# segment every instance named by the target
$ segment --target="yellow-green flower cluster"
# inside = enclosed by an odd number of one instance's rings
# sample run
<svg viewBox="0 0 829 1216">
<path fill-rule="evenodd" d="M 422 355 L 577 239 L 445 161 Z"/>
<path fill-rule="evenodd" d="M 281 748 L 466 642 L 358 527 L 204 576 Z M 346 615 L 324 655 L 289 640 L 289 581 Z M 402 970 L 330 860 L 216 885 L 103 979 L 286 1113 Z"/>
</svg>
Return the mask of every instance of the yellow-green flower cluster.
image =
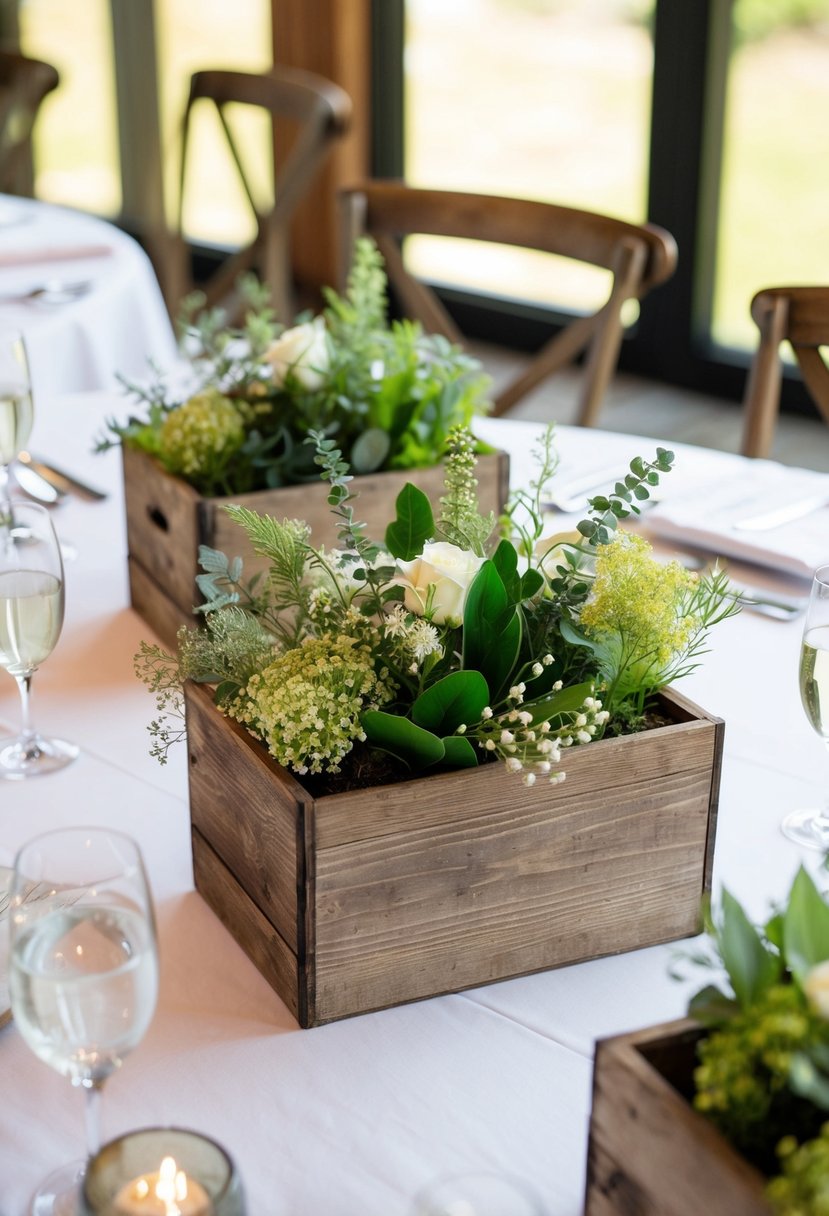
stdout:
<svg viewBox="0 0 829 1216">
<path fill-rule="evenodd" d="M 188 476 L 201 476 L 220 465 L 243 445 L 245 434 L 243 422 L 236 405 L 217 390 L 208 390 L 197 394 L 167 414 L 161 427 L 159 439 L 159 453 L 166 466 L 173 472 Z"/>
<path fill-rule="evenodd" d="M 776 1216 L 829 1216 L 829 1123 L 823 1123 L 819 1136 L 799 1146 L 796 1139 L 791 1136 L 783 1137 L 777 1149 L 783 1172 L 769 1183 L 766 1193 Z"/>
<path fill-rule="evenodd" d="M 698 622 L 683 611 L 698 578 L 676 562 L 660 563 L 653 558 L 651 547 L 645 539 L 634 534 L 619 532 L 611 543 L 599 547 L 596 558 L 596 570 L 591 596 L 581 611 L 580 622 L 586 633 L 593 636 L 616 635 L 622 639 L 626 650 L 637 655 L 651 667 L 662 668 L 685 649 Z"/>
<path fill-rule="evenodd" d="M 239 704 L 233 708 L 233 716 L 244 722 L 268 743 L 269 750 L 278 762 L 300 773 L 338 772 L 343 758 L 351 749 L 354 742 L 365 738 L 360 723 L 360 713 L 391 700 L 393 689 L 388 672 L 382 669 L 376 674 L 370 648 L 353 637 L 323 635 L 279 655 L 271 665 L 252 677 Z"/>
</svg>

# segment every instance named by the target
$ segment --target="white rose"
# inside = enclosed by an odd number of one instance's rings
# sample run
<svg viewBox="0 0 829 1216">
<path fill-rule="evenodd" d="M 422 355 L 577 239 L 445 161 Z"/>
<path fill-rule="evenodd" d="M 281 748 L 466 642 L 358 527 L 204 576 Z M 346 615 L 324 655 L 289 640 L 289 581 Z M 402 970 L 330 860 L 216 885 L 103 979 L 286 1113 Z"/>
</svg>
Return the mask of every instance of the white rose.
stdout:
<svg viewBox="0 0 829 1216">
<path fill-rule="evenodd" d="M 273 342 L 265 354 L 264 359 L 272 368 L 273 380 L 277 386 L 284 385 L 288 372 L 305 387 L 311 390 L 318 388 L 323 384 L 329 365 L 328 343 L 324 319 L 319 317 L 312 321 L 286 330 Z"/>
<path fill-rule="evenodd" d="M 398 567 L 404 577 L 398 580 L 405 589 L 405 607 L 414 614 L 422 617 L 429 601 L 429 588 L 433 587 L 430 618 L 434 624 L 456 626 L 462 622 L 464 604 L 468 588 L 483 562 L 483 558 L 447 542 L 430 542 L 425 545 L 420 556 L 411 561 L 398 561 Z"/>
<path fill-rule="evenodd" d="M 829 959 L 816 965 L 808 972 L 803 984 L 803 989 L 811 1005 L 824 1018 L 829 1019 Z"/>
</svg>

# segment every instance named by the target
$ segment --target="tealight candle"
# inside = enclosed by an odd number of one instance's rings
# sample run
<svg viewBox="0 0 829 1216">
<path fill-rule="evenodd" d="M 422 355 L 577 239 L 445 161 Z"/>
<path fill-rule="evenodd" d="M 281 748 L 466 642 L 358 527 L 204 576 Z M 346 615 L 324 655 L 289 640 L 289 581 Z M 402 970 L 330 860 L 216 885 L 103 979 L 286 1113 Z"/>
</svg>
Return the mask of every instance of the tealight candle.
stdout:
<svg viewBox="0 0 829 1216">
<path fill-rule="evenodd" d="M 211 1211 L 209 1197 L 199 1182 L 188 1178 L 183 1170 L 178 1169 L 174 1157 L 164 1157 L 157 1172 L 143 1175 L 123 1185 L 115 1197 L 114 1208 L 118 1216 L 208 1216 Z"/>
<path fill-rule="evenodd" d="M 224 1149 L 214 1141 L 196 1132 L 174 1127 L 139 1129 L 108 1143 L 90 1160 L 81 1190 L 78 1216 L 245 1216 L 245 1205 L 241 1182 L 232 1161 Z"/>
</svg>

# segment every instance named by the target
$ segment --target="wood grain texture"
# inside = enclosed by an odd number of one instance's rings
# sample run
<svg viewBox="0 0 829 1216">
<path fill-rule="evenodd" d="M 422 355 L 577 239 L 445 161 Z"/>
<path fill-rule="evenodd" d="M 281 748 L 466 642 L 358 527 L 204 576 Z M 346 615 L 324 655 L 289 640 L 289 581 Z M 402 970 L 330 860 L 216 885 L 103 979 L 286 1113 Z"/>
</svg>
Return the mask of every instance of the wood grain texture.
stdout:
<svg viewBox="0 0 829 1216">
<path fill-rule="evenodd" d="M 231 521 L 222 507 L 231 501 L 279 519 L 301 519 L 309 524 L 315 545 L 337 546 L 336 522 L 327 501 L 327 483 L 320 482 L 223 498 L 204 498 L 183 480 L 172 476 L 155 459 L 140 451 L 124 447 L 123 453 L 130 574 L 131 603 L 168 646 L 174 645 L 176 632 L 181 623 L 194 625 L 193 606 L 202 601 L 196 585 L 199 546 L 203 544 L 243 558 L 247 577 L 267 567 L 267 560 L 255 556 L 244 532 Z M 351 492 L 359 494 L 356 517 L 367 524 L 367 535 L 382 542 L 387 525 L 394 519 L 396 497 L 408 481 L 421 488 L 436 508 L 444 489 L 444 470 L 441 464 L 430 468 L 387 472 L 353 478 Z M 500 452 L 480 457 L 476 472 L 481 511 L 500 513 L 509 493 L 509 456 Z"/>
<path fill-rule="evenodd" d="M 689 1103 L 681 1091 L 687 1087 L 693 1069 L 695 1046 L 702 1032 L 694 1022 L 684 1020 L 601 1041 L 596 1051 L 584 1216 L 747 1216 L 770 1216 L 770 1208 L 764 1199 L 764 1180 Z"/>
<path fill-rule="evenodd" d="M 206 835 L 236 881 L 297 952 L 301 1002 L 311 1024 L 568 963 L 688 936 L 699 931 L 700 898 L 710 882 L 706 854 L 712 843 L 722 725 L 683 698 L 664 697 L 684 721 L 635 736 L 605 740 L 566 753 L 567 782 L 526 788 L 499 765 L 314 800 L 241 727 L 219 716 L 204 688 L 186 690 L 191 753 L 191 816 L 195 827 Z M 292 881 L 296 884 L 296 904 L 285 902 Z M 288 922 L 293 915 L 298 929 L 291 938 Z"/>
</svg>

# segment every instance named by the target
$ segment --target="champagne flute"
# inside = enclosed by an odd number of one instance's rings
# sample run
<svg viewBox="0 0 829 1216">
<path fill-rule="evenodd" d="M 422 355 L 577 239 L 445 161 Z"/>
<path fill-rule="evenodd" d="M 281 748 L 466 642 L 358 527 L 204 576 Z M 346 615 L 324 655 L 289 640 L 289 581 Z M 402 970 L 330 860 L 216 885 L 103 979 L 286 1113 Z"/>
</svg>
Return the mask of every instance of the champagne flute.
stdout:
<svg viewBox="0 0 829 1216">
<path fill-rule="evenodd" d="M 813 579 L 803 633 L 799 672 L 800 693 L 804 710 L 811 725 L 829 749 L 829 564 L 816 569 Z M 789 813 L 782 822 L 782 832 L 790 839 L 803 846 L 827 852 L 829 848 L 829 798 L 823 806 L 798 809 Z"/>
<path fill-rule="evenodd" d="M 158 987 L 158 961 L 152 900 L 139 848 L 129 836 L 108 829 L 79 827 L 51 831 L 26 843 L 16 856 L 10 903 L 10 997 L 14 1020 L 28 1046 L 39 1058 L 85 1091 L 87 1155 L 89 1159 L 100 1149 L 99 1097 L 102 1084 L 144 1036 L 154 1013 Z M 31 1216 L 71 1216 L 80 1211 L 78 1192 L 87 1160 L 56 1169 L 35 1192 L 30 1209 Z"/>
<path fill-rule="evenodd" d="M 44 737 L 31 727 L 29 710 L 30 690 L 33 673 L 54 648 L 61 630 L 64 610 L 64 584 L 61 550 L 47 511 L 37 504 L 15 502 L 5 522 L 0 519 L 0 668 L 5 668 L 17 681 L 21 700 L 21 729 L 19 734 L 0 749 L 0 778 L 21 779 L 54 771 L 71 762 L 78 754 L 77 746 L 60 739 Z"/>
<path fill-rule="evenodd" d="M 30 376 L 26 351 L 22 335 L 16 331 L 0 332 L 0 523 L 7 521 L 10 513 L 9 480 L 9 466 L 26 444 L 33 425 L 33 408 Z"/>
</svg>

